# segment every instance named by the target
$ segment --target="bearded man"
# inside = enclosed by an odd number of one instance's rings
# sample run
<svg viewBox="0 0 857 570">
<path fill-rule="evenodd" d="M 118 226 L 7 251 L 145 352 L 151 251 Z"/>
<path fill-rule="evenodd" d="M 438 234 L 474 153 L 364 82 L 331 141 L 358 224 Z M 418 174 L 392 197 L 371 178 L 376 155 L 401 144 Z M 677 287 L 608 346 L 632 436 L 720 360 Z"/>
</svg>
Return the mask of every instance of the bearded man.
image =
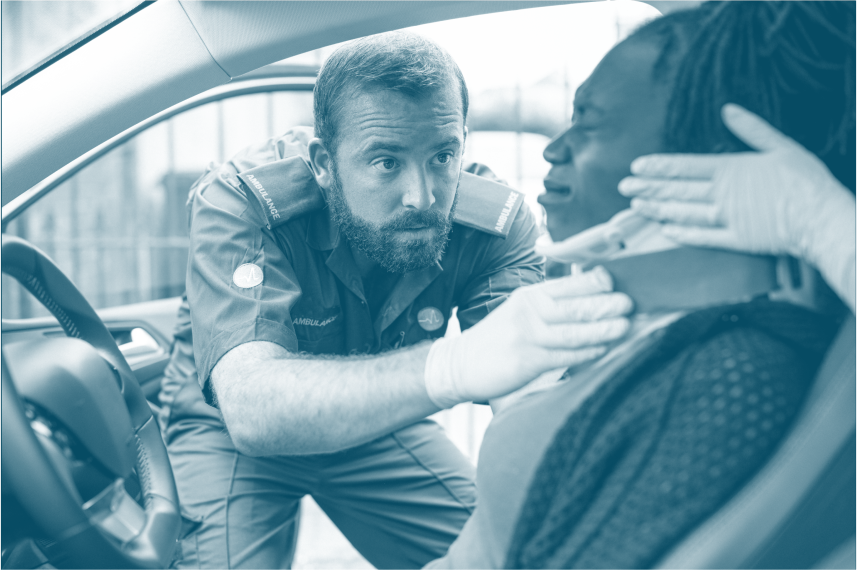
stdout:
<svg viewBox="0 0 857 570">
<path fill-rule="evenodd" d="M 206 174 L 192 187 L 189 200 L 190 246 L 187 293 L 161 395 L 161 420 L 188 525 L 176 563 L 179 567 L 282 568 L 292 564 L 301 498 L 309 493 L 358 550 L 376 567 L 416 568 L 443 554 L 471 513 L 475 502 L 473 466 L 426 416 L 462 401 L 482 401 L 509 393 L 545 372 L 596 357 L 627 330 L 630 299 L 611 291 L 610 279 L 596 273 L 543 284 L 542 260 L 532 252 L 537 227 L 520 194 L 495 181 L 485 167 L 461 165 L 466 136 L 467 88 L 459 69 L 445 51 L 417 36 L 395 32 L 361 39 L 339 49 L 323 65 L 314 92 L 315 131 L 301 127 L 244 152 Z M 456 338 L 442 338 L 454 307 L 464 333 Z"/>
</svg>

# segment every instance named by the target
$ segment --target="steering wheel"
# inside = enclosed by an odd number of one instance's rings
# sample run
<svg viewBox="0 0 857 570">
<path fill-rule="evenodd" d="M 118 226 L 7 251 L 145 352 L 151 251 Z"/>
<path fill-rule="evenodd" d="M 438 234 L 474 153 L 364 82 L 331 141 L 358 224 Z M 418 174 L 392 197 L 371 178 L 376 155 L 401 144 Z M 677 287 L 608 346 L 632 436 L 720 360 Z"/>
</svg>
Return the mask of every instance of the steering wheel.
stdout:
<svg viewBox="0 0 857 570">
<path fill-rule="evenodd" d="M 3 347 L 2 380 L 2 455 L 4 494 L 10 491 L 46 538 L 51 563 L 60 567 L 97 568 L 165 568 L 170 564 L 181 528 L 179 502 L 169 458 L 156 421 L 136 379 L 110 332 L 77 288 L 45 254 L 21 238 L 2 235 L 2 271 L 20 281 L 59 322 L 67 336 L 40 337 Z M 126 485 L 139 484 L 141 506 L 126 490 Z"/>
</svg>

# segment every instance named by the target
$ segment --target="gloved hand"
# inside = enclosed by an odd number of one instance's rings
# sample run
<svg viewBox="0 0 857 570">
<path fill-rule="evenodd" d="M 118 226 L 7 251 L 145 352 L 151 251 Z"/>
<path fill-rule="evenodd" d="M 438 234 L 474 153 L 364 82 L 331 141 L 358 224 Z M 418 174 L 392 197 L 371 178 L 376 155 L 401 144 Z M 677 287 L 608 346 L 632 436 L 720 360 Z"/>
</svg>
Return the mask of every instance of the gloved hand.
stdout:
<svg viewBox="0 0 857 570">
<path fill-rule="evenodd" d="M 425 375 L 426 388 L 430 398 L 441 410 L 465 401 L 484 401 L 510 393 L 547 371 L 580 363 L 596 358 L 606 351 L 606 344 L 623 336 L 629 329 L 629 320 L 623 317 L 633 309 L 632 299 L 621 293 L 611 293 L 614 285 L 608 272 L 599 266 L 587 273 L 557 279 L 518 289 L 499 307 L 477 324 L 457 337 L 437 339 L 432 346 L 426 362 Z"/>
<path fill-rule="evenodd" d="M 648 217 L 664 223 L 663 234 L 682 244 L 739 250 L 751 253 L 788 254 L 804 260 L 818 268 L 829 284 L 854 311 L 855 299 L 855 198 L 830 172 L 819 158 L 754 114 L 734 104 L 726 104 L 721 111 L 724 123 L 736 136 L 758 152 L 693 155 L 689 154 L 651 155 L 638 158 L 631 165 L 632 176 L 620 181 L 619 192 L 633 198 L 630 208 Z"/>
</svg>

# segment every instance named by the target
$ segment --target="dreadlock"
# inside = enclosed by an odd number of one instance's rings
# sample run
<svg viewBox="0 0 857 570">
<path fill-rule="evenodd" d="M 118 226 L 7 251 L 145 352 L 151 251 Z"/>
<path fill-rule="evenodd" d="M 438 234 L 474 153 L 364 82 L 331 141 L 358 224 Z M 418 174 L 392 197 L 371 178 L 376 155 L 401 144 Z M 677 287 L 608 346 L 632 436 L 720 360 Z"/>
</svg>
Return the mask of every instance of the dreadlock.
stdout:
<svg viewBox="0 0 857 570">
<path fill-rule="evenodd" d="M 667 146 L 672 150 L 684 152 L 718 152 L 747 150 L 746 146 L 726 129 L 720 117 L 720 109 L 726 102 L 736 103 L 755 113 L 820 157 L 835 176 L 854 192 L 855 185 L 855 2 L 787 2 L 737 2 L 707 3 L 700 12 L 702 29 L 689 46 L 675 74 L 674 89 L 666 120 Z"/>
</svg>

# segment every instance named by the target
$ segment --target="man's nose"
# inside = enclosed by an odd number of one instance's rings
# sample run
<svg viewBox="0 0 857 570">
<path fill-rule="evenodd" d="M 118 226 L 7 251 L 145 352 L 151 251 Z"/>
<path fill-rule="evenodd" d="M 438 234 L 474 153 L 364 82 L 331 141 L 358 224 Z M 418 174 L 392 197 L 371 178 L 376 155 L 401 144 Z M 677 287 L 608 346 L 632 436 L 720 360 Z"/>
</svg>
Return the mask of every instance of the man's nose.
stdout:
<svg viewBox="0 0 857 570">
<path fill-rule="evenodd" d="M 408 179 L 404 194 L 402 199 L 402 203 L 405 207 L 414 208 L 418 210 L 427 210 L 436 202 L 429 179 L 424 172 L 414 172 Z"/>
<path fill-rule="evenodd" d="M 546 161 L 552 164 L 564 164 L 569 162 L 571 158 L 570 148 L 565 143 L 564 132 L 551 140 L 545 149 L 543 155 Z"/>
</svg>

